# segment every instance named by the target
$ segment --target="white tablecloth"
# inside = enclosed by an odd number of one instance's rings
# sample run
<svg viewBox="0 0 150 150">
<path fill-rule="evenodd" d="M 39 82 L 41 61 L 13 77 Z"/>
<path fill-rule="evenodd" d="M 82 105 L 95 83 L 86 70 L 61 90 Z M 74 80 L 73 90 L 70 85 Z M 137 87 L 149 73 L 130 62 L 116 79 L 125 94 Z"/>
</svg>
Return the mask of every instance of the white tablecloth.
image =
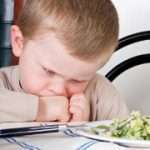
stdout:
<svg viewBox="0 0 150 150">
<path fill-rule="evenodd" d="M 1 138 L 0 141 L 0 150 L 130 150 L 131 148 L 124 147 L 111 143 L 100 142 L 98 141 L 82 137 L 80 137 L 70 133 L 71 132 L 64 131 L 66 132 L 53 133 L 45 134 L 31 135 L 19 137 L 7 138 Z M 5 126 L 6 128 L 5 124 L 3 124 L 3 128 Z M 137 148 L 133 150 L 138 150 Z"/>
</svg>

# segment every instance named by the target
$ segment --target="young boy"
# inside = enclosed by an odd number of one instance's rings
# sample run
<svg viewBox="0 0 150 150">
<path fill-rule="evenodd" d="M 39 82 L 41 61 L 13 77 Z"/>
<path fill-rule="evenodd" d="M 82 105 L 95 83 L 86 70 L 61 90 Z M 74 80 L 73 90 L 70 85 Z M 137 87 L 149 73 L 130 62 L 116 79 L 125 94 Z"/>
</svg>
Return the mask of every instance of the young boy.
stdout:
<svg viewBox="0 0 150 150">
<path fill-rule="evenodd" d="M 0 121 L 58 121 L 62 122 L 83 121 L 90 121 L 107 119 L 111 119 L 115 117 L 125 117 L 128 113 L 126 106 L 120 95 L 109 81 L 103 76 L 96 74 L 96 71 L 104 65 L 112 54 L 117 44 L 118 38 L 118 20 L 116 11 L 110 0 L 30 0 L 26 0 L 23 8 L 18 19 L 17 25 L 13 25 L 11 29 L 11 39 L 13 54 L 19 58 L 19 62 L 18 66 L 14 66 L 2 68 L 0 74 Z"/>
</svg>

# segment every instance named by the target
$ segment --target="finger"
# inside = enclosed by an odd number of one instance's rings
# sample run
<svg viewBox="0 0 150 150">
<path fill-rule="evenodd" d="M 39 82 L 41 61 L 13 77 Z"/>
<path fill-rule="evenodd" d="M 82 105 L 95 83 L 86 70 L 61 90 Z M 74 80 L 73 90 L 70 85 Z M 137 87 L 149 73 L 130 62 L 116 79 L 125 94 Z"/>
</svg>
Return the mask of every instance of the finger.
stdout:
<svg viewBox="0 0 150 150">
<path fill-rule="evenodd" d="M 85 107 L 80 105 L 71 105 L 69 110 L 70 112 L 71 113 L 72 113 L 75 120 L 80 121 L 88 121 L 89 119 L 90 111 L 89 107 Z"/>
<path fill-rule="evenodd" d="M 79 93 L 79 94 L 72 95 L 71 99 L 81 99 L 85 98 L 85 95 L 83 93 Z"/>
<path fill-rule="evenodd" d="M 66 113 L 61 115 L 60 115 L 58 119 L 58 121 L 63 122 L 68 122 L 70 120 L 71 114 L 70 113 Z"/>
<path fill-rule="evenodd" d="M 78 107 L 83 110 L 84 110 L 86 105 L 87 105 L 85 101 L 80 99 L 72 99 L 72 101 L 70 101 L 70 107 L 74 106 Z"/>
<path fill-rule="evenodd" d="M 83 121 L 83 111 L 79 108 L 81 107 L 76 106 L 72 106 L 71 108 L 70 106 L 70 112 L 72 115 L 71 121 Z"/>
</svg>

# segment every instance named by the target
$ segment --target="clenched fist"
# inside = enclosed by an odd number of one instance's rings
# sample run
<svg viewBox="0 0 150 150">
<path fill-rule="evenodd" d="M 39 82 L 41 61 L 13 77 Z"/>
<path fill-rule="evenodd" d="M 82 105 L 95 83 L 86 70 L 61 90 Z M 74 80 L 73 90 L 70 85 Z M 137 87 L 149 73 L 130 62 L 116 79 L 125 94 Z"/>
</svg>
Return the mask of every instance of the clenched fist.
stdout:
<svg viewBox="0 0 150 150">
<path fill-rule="evenodd" d="M 69 110 L 72 115 L 72 117 L 70 121 L 72 122 L 77 121 L 87 121 L 89 120 L 90 110 L 90 104 L 88 100 L 86 98 L 84 94 L 75 94 L 77 95 L 73 95 L 70 99 L 70 106 Z"/>
<path fill-rule="evenodd" d="M 65 122 L 69 121 L 70 117 L 69 108 L 69 101 L 66 97 L 60 96 L 51 96 L 47 97 L 40 97 L 39 102 L 39 107 L 36 119 L 36 121 L 54 121 Z"/>
</svg>

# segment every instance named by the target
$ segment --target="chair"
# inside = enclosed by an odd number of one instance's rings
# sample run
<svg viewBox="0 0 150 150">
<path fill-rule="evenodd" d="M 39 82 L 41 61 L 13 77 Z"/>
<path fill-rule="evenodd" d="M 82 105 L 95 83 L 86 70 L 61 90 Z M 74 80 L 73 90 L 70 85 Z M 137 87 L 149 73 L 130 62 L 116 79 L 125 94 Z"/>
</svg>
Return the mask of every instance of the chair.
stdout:
<svg viewBox="0 0 150 150">
<path fill-rule="evenodd" d="M 138 65 L 140 65 L 146 63 L 150 63 L 150 53 L 147 54 L 139 55 L 126 60 L 116 66 L 106 74 L 106 77 L 111 81 L 112 81 L 116 78 L 122 73 L 127 70 Z M 150 40 L 150 31 L 143 31 L 145 32 L 141 32 L 130 35 L 123 38 L 119 40 L 119 44 L 116 50 L 117 51 L 124 47 L 134 43 L 139 42 L 146 40 Z"/>
<path fill-rule="evenodd" d="M 12 0 L 1 0 L 0 3 L 0 67 L 7 66 L 11 64 L 11 52 L 10 35 L 10 27 L 13 21 L 14 7 L 14 1 Z"/>
<path fill-rule="evenodd" d="M 112 82 L 114 83 L 120 76 L 121 75 L 130 70 L 130 71 L 134 68 L 142 65 L 142 68 L 144 64 L 150 63 L 150 48 L 149 51 L 143 54 L 138 55 L 127 59 L 120 63 L 114 67 L 107 73 L 106 72 L 106 77 Z M 148 43 L 148 45 L 150 45 L 149 40 L 150 42 L 150 31 L 145 31 L 137 33 L 125 37 L 119 40 L 119 44 L 115 52 L 115 53 L 122 50 L 122 48 L 124 48 L 123 50 L 127 50 L 127 47 L 132 46 L 136 44 L 143 43 L 143 45 L 146 40 Z M 134 86 L 139 86 L 138 88 L 141 88 L 142 90 L 138 90 L 140 91 L 144 90 L 144 93 L 139 100 L 135 99 L 135 100 L 130 99 L 130 100 L 129 104 L 133 106 L 130 106 L 130 110 L 135 109 L 139 109 L 145 114 L 150 114 L 149 105 L 150 95 L 149 93 L 150 89 L 143 89 L 142 88 L 144 87 L 142 86 L 139 81 L 139 85 L 137 84 Z M 134 94 L 136 95 L 138 91 L 133 90 L 133 86 L 131 89 L 131 84 L 133 83 L 129 82 L 131 83 L 127 83 L 124 85 L 129 86 L 125 89 L 129 88 L 128 91 L 131 90 L 131 94 L 133 91 L 133 96 Z M 138 76 L 136 73 L 135 76 L 132 76 L 131 80 L 134 80 L 139 77 Z M 144 50 L 143 46 L 140 53 L 143 53 L 142 50 Z M 147 79 L 146 81 L 148 85 L 149 80 Z M 145 80 L 143 79 L 142 78 L 141 83 Z M 127 80 L 123 82 L 128 82 L 128 80 Z M 146 94 L 145 92 L 146 90 L 147 92 Z M 137 80 L 140 81 L 140 79 Z M 147 101 L 146 99 L 147 97 Z M 145 98 L 145 102 L 144 100 Z M 148 70 L 147 71 L 148 73 Z M 150 70 L 149 71 L 150 73 Z M 149 84 L 150 86 L 150 83 Z M 138 87 L 135 87 L 136 88 Z M 132 101 L 134 102 L 131 102 Z"/>
</svg>

